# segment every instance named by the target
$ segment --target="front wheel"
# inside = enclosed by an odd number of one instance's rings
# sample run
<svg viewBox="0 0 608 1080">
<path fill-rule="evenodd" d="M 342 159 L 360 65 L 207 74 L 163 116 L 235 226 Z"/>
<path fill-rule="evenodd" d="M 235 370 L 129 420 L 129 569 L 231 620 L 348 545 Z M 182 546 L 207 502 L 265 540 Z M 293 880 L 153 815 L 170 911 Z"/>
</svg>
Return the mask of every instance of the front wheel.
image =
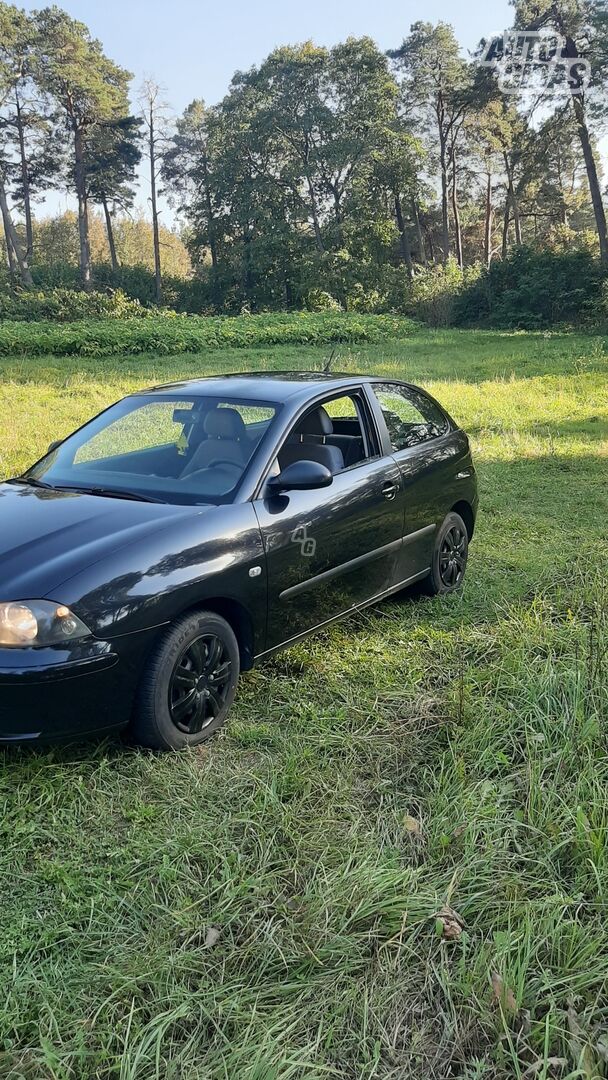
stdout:
<svg viewBox="0 0 608 1080">
<path fill-rule="evenodd" d="M 432 557 L 431 571 L 423 583 L 425 590 L 432 595 L 446 594 L 454 591 L 461 587 L 465 574 L 468 556 L 468 533 L 463 519 L 456 512 L 450 512 L 446 517 L 437 534 Z"/>
<path fill-rule="evenodd" d="M 156 749 L 181 749 L 199 744 L 207 739 L 223 725 L 235 696 L 240 670 L 239 647 L 232 628 L 222 617 L 209 610 L 186 614 L 167 629 L 146 666 L 138 692 L 132 730 L 136 741 L 145 746 Z"/>
</svg>

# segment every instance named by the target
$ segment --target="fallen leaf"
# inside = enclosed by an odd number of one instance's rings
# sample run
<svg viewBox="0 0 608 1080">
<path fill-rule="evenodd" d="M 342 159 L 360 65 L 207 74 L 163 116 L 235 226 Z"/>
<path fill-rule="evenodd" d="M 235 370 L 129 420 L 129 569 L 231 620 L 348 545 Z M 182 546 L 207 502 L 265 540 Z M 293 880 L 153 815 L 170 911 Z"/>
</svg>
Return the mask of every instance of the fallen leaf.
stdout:
<svg viewBox="0 0 608 1080">
<path fill-rule="evenodd" d="M 434 916 L 437 934 L 445 940 L 457 940 L 462 934 L 465 924 L 464 920 L 460 914 L 448 905 L 444 905 Z"/>
<path fill-rule="evenodd" d="M 504 982 L 501 976 L 496 972 L 492 972 L 491 979 L 494 997 L 497 1002 L 505 1013 L 515 1016 L 519 1011 L 516 999 L 513 992 Z"/>
<path fill-rule="evenodd" d="M 406 815 L 403 820 L 403 827 L 410 835 L 420 836 L 421 832 L 421 827 L 419 821 L 411 815 Z"/>
<path fill-rule="evenodd" d="M 221 937 L 220 932 L 217 928 L 213 927 L 208 927 L 205 937 L 204 944 L 205 947 L 210 948 L 216 945 Z"/>
</svg>

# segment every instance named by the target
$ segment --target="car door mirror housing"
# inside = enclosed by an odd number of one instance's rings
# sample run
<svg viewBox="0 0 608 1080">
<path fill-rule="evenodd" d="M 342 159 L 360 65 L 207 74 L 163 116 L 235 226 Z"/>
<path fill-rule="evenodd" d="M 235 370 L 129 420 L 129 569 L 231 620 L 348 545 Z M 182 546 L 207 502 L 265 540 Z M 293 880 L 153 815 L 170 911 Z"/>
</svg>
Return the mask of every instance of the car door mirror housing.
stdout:
<svg viewBox="0 0 608 1080">
<path fill-rule="evenodd" d="M 333 483 L 333 476 L 329 469 L 320 463 L 310 460 L 299 460 L 289 465 L 276 476 L 270 478 L 267 485 L 269 492 L 277 494 L 289 490 L 310 490 L 327 487 Z"/>
</svg>

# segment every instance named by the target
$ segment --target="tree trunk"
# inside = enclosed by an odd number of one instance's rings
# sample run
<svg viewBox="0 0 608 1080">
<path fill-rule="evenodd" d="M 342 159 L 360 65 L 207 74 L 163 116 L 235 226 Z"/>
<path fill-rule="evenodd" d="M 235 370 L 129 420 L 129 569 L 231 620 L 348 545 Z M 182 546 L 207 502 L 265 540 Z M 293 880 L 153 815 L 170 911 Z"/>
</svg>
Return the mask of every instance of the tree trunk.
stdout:
<svg viewBox="0 0 608 1080">
<path fill-rule="evenodd" d="M 312 181 L 308 173 L 306 177 L 311 204 L 311 208 L 316 246 L 318 251 L 323 254 L 325 250 L 320 227 L 316 195 Z"/>
<path fill-rule="evenodd" d="M 101 200 L 104 213 L 109 248 L 112 268 L 113 272 L 117 273 L 120 269 L 120 261 L 117 255 L 114 236 L 112 219 L 106 196 L 104 194 Z"/>
<path fill-rule="evenodd" d="M 8 250 L 12 249 L 19 271 L 22 282 L 25 287 L 31 287 L 33 282 L 27 259 L 27 257 L 22 253 L 19 239 L 12 220 L 8 203 L 4 178 L 0 171 L 0 211 L 2 216 Z"/>
<path fill-rule="evenodd" d="M 490 266 L 492 251 L 492 220 L 493 216 L 492 205 L 492 173 L 488 169 L 487 178 L 485 208 L 484 239 L 484 258 L 486 266 Z"/>
<path fill-rule="evenodd" d="M 157 304 L 161 305 L 163 301 L 161 260 L 160 253 L 159 220 L 157 205 L 156 174 L 156 152 L 155 141 L 154 110 L 151 104 L 149 114 L 149 150 L 150 172 L 153 237 L 155 273 L 155 294 Z"/>
<path fill-rule="evenodd" d="M 463 259 L 462 234 L 458 202 L 457 181 L 457 166 L 455 148 L 452 145 L 452 177 L 451 194 L 455 236 L 456 257 L 458 265 L 461 269 L 464 266 Z"/>
<path fill-rule="evenodd" d="M 426 266 L 427 260 L 423 234 L 418 206 L 416 199 L 412 198 L 411 204 L 413 221 L 414 221 L 419 248 L 419 255 L 421 264 Z"/>
<path fill-rule="evenodd" d="M 449 219 L 448 208 L 448 180 L 447 153 L 445 137 L 440 130 L 440 154 L 441 176 L 441 206 L 442 228 L 442 260 L 445 264 L 448 260 L 450 253 Z"/>
<path fill-rule="evenodd" d="M 506 193 L 503 220 L 501 255 L 503 261 L 507 258 L 508 252 L 508 239 L 510 220 L 511 197 L 509 187 Z"/>
<path fill-rule="evenodd" d="M 85 289 L 90 288 L 92 275 L 91 270 L 91 257 L 89 233 L 88 208 L 86 185 L 86 171 L 82 128 L 75 119 L 73 126 L 75 157 L 75 175 L 78 204 L 79 250 L 79 259 L 81 280 Z"/>
<path fill-rule="evenodd" d="M 606 217 L 596 163 L 590 136 L 586 121 L 585 108 L 581 95 L 572 95 L 573 106 L 586 169 L 598 236 L 600 251 L 601 262 L 608 262 L 608 231 Z"/>
<path fill-rule="evenodd" d="M 28 164 L 26 150 L 21 105 L 18 92 L 15 93 L 17 129 L 20 153 L 21 175 L 24 200 L 24 212 L 26 232 L 26 258 L 29 266 L 33 259 L 33 228 Z"/>
<path fill-rule="evenodd" d="M 251 251 L 251 235 L 248 227 L 243 236 L 243 268 L 242 285 L 245 299 L 251 310 L 254 310 L 254 288 L 253 273 Z"/>
<path fill-rule="evenodd" d="M 412 281 L 413 275 L 413 268 L 411 250 L 409 240 L 405 226 L 403 215 L 401 202 L 399 194 L 395 193 L 394 198 L 396 218 L 400 236 L 400 243 L 403 260 L 406 266 L 408 278 Z"/>
<path fill-rule="evenodd" d="M 217 247 L 217 243 L 215 229 L 215 220 L 213 212 L 208 164 L 206 154 L 203 158 L 204 196 L 207 213 L 207 229 L 212 268 L 213 292 L 214 306 L 218 311 L 220 308 L 221 304 Z"/>
<path fill-rule="evenodd" d="M 575 90 L 580 89 L 572 85 L 571 92 L 571 99 L 584 159 L 600 248 L 600 256 L 603 263 L 608 262 L 608 231 L 606 217 L 596 163 L 590 136 L 586 121 L 586 114 L 583 93 Z M 558 29 L 565 39 L 564 56 L 573 61 L 580 59 L 578 48 L 570 35 L 566 34 L 563 20 L 558 19 Z"/>
<path fill-rule="evenodd" d="M 7 225 L 3 215 L 3 233 L 4 245 L 8 271 L 11 278 L 15 278 L 17 276 L 18 270 L 15 256 L 8 232 Z"/>
</svg>

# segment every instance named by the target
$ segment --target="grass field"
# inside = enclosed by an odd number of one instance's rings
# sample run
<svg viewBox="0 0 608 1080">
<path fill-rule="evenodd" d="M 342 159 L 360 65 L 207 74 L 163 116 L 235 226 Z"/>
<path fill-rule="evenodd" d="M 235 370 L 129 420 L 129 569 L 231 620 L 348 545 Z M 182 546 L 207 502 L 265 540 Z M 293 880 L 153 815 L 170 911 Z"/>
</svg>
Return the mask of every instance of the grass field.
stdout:
<svg viewBox="0 0 608 1080">
<path fill-rule="evenodd" d="M 0 1077 L 10 1080 L 319 1080 L 396 1080 L 589 1078 L 608 1074 L 608 581 L 608 342 L 599 337 L 462 332 L 416 332 L 405 340 L 342 347 L 333 367 L 406 376 L 429 387 L 472 435 L 480 479 L 482 507 L 465 590 L 444 600 L 398 597 L 298 646 L 244 677 L 232 720 L 223 734 L 198 753 L 159 757 L 114 744 L 5 752 L 1 767 Z M 288 346 L 175 357 L 1 359 L 0 364 L 0 475 L 14 474 L 87 416 L 136 386 L 210 371 L 321 366 L 325 348 Z M 435 917 L 448 904 L 465 925 Z"/>
</svg>

